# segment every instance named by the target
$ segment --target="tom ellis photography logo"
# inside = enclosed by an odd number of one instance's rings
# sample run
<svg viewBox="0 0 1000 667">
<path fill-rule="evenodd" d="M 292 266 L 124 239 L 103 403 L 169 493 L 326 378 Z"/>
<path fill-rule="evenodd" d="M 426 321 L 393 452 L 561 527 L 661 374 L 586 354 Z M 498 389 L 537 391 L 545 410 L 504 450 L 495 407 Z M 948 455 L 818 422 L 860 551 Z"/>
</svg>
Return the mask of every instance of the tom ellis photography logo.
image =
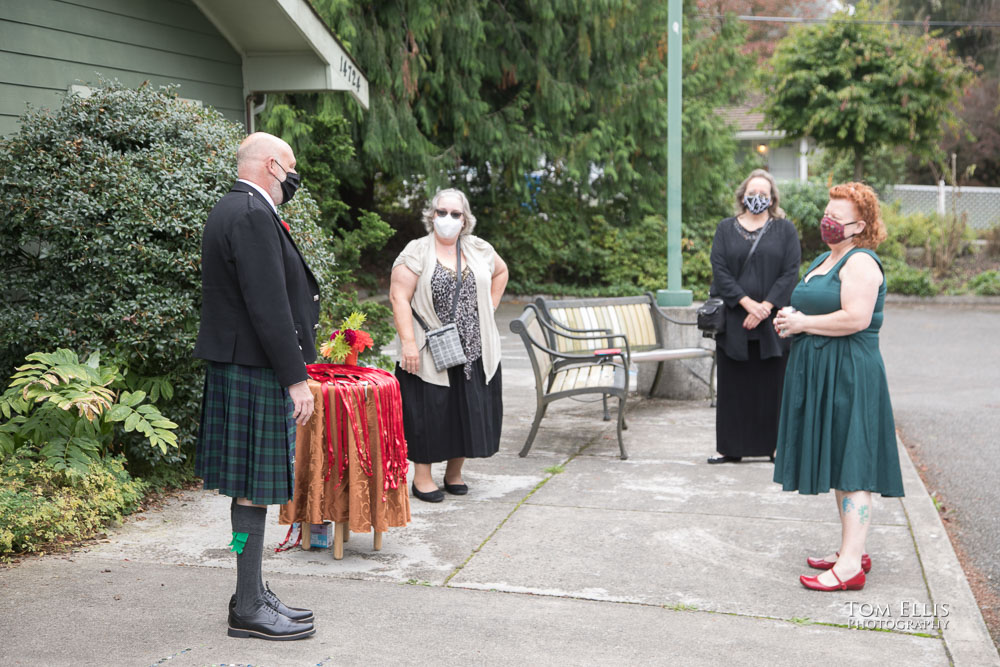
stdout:
<svg viewBox="0 0 1000 667">
<path fill-rule="evenodd" d="M 928 603 L 912 601 L 901 601 L 896 605 L 882 605 L 865 602 L 852 601 L 847 603 L 848 627 L 872 630 L 892 630 L 924 632 L 932 632 L 947 629 L 950 615 L 949 603 Z"/>
</svg>

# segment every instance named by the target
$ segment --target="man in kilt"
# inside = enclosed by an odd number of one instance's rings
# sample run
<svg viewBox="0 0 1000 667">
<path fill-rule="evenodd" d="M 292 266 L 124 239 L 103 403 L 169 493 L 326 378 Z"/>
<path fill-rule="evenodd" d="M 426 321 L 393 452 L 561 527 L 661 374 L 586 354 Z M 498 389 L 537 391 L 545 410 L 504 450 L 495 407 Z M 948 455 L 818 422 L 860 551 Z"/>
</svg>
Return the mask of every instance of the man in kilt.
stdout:
<svg viewBox="0 0 1000 667">
<path fill-rule="evenodd" d="M 319 287 L 275 207 L 292 199 L 300 180 L 291 146 L 275 136 L 259 132 L 246 137 L 237 151 L 238 181 L 214 207 L 205 225 L 202 248 L 202 278 L 203 300 L 200 329 L 193 355 L 206 361 L 206 375 L 195 469 L 207 488 L 231 497 L 232 548 L 237 554 L 237 586 L 229 605 L 228 636 L 288 641 L 307 637 L 315 633 L 312 611 L 285 606 L 262 581 L 261 568 L 267 505 L 286 503 L 293 497 L 293 470 L 291 456 L 297 426 L 307 423 L 313 412 L 313 397 L 307 385 L 306 364 L 315 360 L 315 334 L 319 313 Z"/>
</svg>

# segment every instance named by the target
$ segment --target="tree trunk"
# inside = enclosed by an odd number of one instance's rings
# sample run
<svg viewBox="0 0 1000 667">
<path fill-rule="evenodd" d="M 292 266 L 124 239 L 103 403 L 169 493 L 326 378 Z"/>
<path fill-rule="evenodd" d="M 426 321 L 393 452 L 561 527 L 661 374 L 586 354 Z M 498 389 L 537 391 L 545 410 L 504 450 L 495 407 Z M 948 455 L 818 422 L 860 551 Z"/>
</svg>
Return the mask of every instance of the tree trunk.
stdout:
<svg viewBox="0 0 1000 667">
<path fill-rule="evenodd" d="M 854 151 L 854 180 L 857 182 L 862 182 L 863 176 L 863 156 L 861 146 L 855 146 Z"/>
</svg>

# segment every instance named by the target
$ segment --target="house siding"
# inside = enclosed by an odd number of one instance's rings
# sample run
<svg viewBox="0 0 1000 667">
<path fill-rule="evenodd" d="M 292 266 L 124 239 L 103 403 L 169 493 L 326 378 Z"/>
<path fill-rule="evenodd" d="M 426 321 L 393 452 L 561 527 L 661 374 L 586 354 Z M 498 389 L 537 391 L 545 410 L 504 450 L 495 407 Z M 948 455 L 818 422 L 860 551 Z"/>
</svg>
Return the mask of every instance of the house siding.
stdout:
<svg viewBox="0 0 1000 667">
<path fill-rule="evenodd" d="M 17 120 L 28 107 L 60 107 L 70 85 L 98 86 L 100 79 L 116 79 L 129 86 L 137 86 L 148 80 L 153 86 L 176 84 L 179 97 L 194 99 L 215 108 L 233 121 L 243 120 L 242 58 L 190 0 L 0 0 L 0 137 L 17 132 Z"/>
</svg>

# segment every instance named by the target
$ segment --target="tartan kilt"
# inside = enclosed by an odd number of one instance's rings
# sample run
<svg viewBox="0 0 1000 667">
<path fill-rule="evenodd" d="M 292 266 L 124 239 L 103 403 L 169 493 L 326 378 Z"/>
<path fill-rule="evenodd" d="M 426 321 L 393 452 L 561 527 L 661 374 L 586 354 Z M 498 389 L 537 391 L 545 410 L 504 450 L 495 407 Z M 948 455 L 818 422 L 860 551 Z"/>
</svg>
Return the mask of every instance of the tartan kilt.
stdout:
<svg viewBox="0 0 1000 667">
<path fill-rule="evenodd" d="M 236 498 L 244 497 L 259 505 L 284 504 L 293 496 L 293 457 L 297 427 L 293 418 L 294 404 L 272 369 L 217 362 L 207 362 L 199 435 L 196 448 L 195 473 L 204 480 L 204 489 L 218 489 L 219 493 Z"/>
</svg>

